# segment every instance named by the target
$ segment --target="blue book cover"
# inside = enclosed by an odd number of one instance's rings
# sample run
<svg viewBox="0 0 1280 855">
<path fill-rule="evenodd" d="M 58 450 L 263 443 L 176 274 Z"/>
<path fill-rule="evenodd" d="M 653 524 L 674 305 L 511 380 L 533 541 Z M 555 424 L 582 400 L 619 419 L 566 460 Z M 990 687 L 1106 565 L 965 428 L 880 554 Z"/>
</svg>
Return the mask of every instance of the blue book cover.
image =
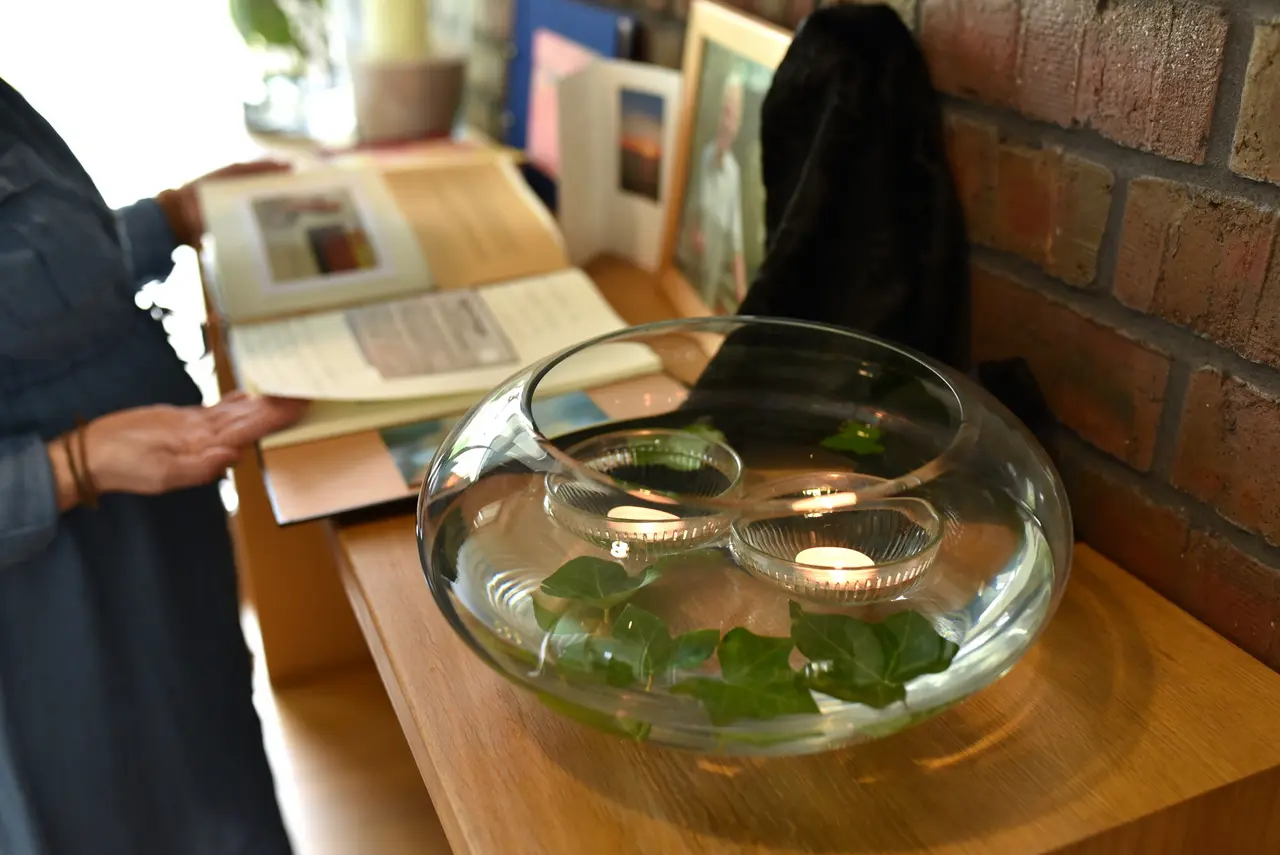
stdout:
<svg viewBox="0 0 1280 855">
<path fill-rule="evenodd" d="M 527 147 L 531 104 L 531 93 L 535 79 L 534 55 L 535 34 L 544 31 L 587 51 L 606 58 L 631 59 L 634 48 L 635 18 L 625 12 L 603 8 L 578 0 L 516 0 L 512 30 L 512 57 L 508 65 L 507 90 L 507 107 L 509 118 L 506 143 L 521 150 Z"/>
</svg>

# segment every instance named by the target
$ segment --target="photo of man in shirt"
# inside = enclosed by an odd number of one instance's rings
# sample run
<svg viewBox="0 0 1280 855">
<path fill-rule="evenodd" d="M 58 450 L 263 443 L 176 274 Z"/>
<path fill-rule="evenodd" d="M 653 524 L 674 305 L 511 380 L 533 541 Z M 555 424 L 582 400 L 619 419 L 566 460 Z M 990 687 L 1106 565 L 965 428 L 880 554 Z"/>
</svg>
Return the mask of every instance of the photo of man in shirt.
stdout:
<svg viewBox="0 0 1280 855">
<path fill-rule="evenodd" d="M 761 176 L 759 136 L 761 106 L 772 76 L 770 70 L 710 41 L 705 47 L 695 104 L 694 125 L 688 157 L 688 168 L 675 263 L 696 295 L 712 314 L 732 314 L 745 297 L 749 284 L 762 260 L 764 249 L 764 196 Z"/>
<path fill-rule="evenodd" d="M 720 120 L 714 138 L 703 147 L 699 164 L 699 179 L 694 191 L 697 195 L 696 219 L 693 232 L 694 249 L 701 257 L 701 275 L 698 285 L 703 300 L 710 306 L 715 307 L 718 290 L 727 265 L 731 271 L 734 297 L 739 304 L 745 296 L 747 283 L 743 239 L 742 183 L 741 168 L 732 150 L 741 128 L 743 97 L 743 82 L 740 76 L 732 75 L 726 79 L 720 103 Z"/>
</svg>

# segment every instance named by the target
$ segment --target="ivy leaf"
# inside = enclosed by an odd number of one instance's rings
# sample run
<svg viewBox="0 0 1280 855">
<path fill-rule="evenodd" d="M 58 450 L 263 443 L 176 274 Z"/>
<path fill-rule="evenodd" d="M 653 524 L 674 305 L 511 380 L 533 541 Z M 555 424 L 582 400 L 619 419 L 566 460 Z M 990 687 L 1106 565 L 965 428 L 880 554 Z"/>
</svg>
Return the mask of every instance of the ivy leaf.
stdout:
<svg viewBox="0 0 1280 855">
<path fill-rule="evenodd" d="M 660 558 L 644 572 L 659 575 L 678 569 L 683 570 L 711 566 L 717 566 L 724 562 L 725 554 L 723 548 L 711 547 L 675 553 Z"/>
<path fill-rule="evenodd" d="M 560 624 L 570 623 L 577 628 L 578 635 L 562 646 L 555 660 L 562 671 L 579 679 L 602 680 L 612 687 L 627 688 L 639 680 L 647 683 L 673 669 L 691 669 L 705 661 L 714 653 L 719 637 L 718 630 L 699 630 L 672 638 L 666 625 L 659 617 L 629 603 L 615 621 L 608 636 L 593 635 L 581 629 L 582 625 L 568 615 L 561 619 Z"/>
<path fill-rule="evenodd" d="M 556 663 L 561 672 L 583 682 L 603 682 L 615 688 L 627 688 L 636 681 L 635 673 L 628 663 L 617 655 L 609 639 L 584 634 L 573 638 L 561 648 L 556 657 Z"/>
<path fill-rule="evenodd" d="M 722 674 L 726 682 L 742 684 L 757 684 L 792 678 L 794 674 L 788 662 L 793 644 L 792 639 L 761 636 L 739 626 L 726 634 L 717 651 Z"/>
<path fill-rule="evenodd" d="M 551 632 L 560 620 L 564 612 L 547 604 L 541 599 L 535 595 L 532 599 L 532 609 L 535 621 L 538 627 L 546 632 Z"/>
<path fill-rule="evenodd" d="M 639 679 L 646 681 L 673 668 L 687 669 L 695 667 L 708 659 L 715 651 L 719 636 L 718 630 L 702 630 L 686 633 L 673 640 L 665 623 L 657 616 L 629 603 L 617 618 L 611 631 L 610 648 L 613 655 L 628 665 Z"/>
<path fill-rule="evenodd" d="M 716 649 L 723 679 L 697 678 L 683 681 L 672 688 L 672 693 L 692 696 L 701 702 L 713 724 L 723 726 L 742 718 L 769 719 L 788 714 L 815 714 L 819 711 L 809 691 L 801 682 L 800 675 L 791 669 L 788 661 L 793 645 L 791 639 L 759 636 L 740 626 L 726 634 Z"/>
<path fill-rule="evenodd" d="M 651 466 L 661 466 L 678 471 L 696 471 L 704 466 L 699 456 L 703 442 L 716 442 L 727 445 L 726 436 L 707 422 L 701 421 L 679 429 L 680 433 L 688 435 L 689 441 L 683 441 L 683 437 L 671 437 L 669 451 L 659 451 L 648 449 L 636 449 L 635 454 L 635 462 L 640 465 Z M 684 455 L 680 457 L 679 451 L 685 451 Z"/>
<path fill-rule="evenodd" d="M 882 453 L 884 448 L 880 441 L 882 434 L 878 427 L 863 422 L 847 421 L 841 424 L 837 433 L 821 441 L 821 446 L 834 451 L 849 452 L 859 455 L 868 455 Z"/>
<path fill-rule="evenodd" d="M 674 642 L 674 647 L 669 665 L 675 670 L 689 670 L 703 663 L 714 654 L 721 635 L 715 628 L 688 632 L 677 637 Z"/>
<path fill-rule="evenodd" d="M 905 683 L 924 674 L 945 671 L 958 649 L 956 645 L 938 636 L 927 619 L 915 612 L 901 612 L 876 625 L 841 614 L 810 614 L 794 601 L 791 606 L 792 636 L 798 649 L 811 660 L 805 671 L 805 682 L 812 689 L 834 697 L 881 709 L 906 698 Z"/>
<path fill-rule="evenodd" d="M 740 685 L 708 678 L 697 678 L 681 682 L 671 689 L 673 693 L 692 696 L 701 702 L 712 723 L 717 726 L 724 726 L 743 718 L 766 720 L 789 714 L 815 714 L 819 711 L 809 691 L 796 680 L 757 685 Z"/>
<path fill-rule="evenodd" d="M 948 668 L 959 649 L 956 644 L 938 635 L 932 624 L 919 613 L 912 611 L 903 611 L 886 618 L 878 627 L 891 653 L 886 670 L 887 679 L 898 682 L 905 683 L 922 675 L 943 672 Z"/>
<path fill-rule="evenodd" d="M 632 576 L 618 563 L 591 556 L 580 556 L 567 562 L 541 583 L 540 591 L 547 596 L 575 600 L 585 605 L 607 608 L 623 602 L 641 588 L 656 580 L 658 574 L 650 568 L 640 575 Z"/>
<path fill-rule="evenodd" d="M 593 710 L 546 692 L 537 692 L 537 696 L 542 703 L 554 711 L 599 730 L 639 741 L 647 737 L 651 728 L 649 723 L 631 718 L 622 713 L 613 716 Z"/>
<path fill-rule="evenodd" d="M 683 431 L 708 441 L 723 444 L 727 444 L 727 440 L 724 433 L 714 428 L 709 421 L 700 421 L 684 428 Z"/>
</svg>

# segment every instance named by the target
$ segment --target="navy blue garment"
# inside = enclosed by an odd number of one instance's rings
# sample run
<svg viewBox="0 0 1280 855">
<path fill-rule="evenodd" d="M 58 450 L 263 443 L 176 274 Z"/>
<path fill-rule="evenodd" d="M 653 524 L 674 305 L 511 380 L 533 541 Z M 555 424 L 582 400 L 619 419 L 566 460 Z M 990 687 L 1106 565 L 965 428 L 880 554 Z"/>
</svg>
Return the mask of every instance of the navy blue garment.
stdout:
<svg viewBox="0 0 1280 855">
<path fill-rule="evenodd" d="M 59 515 L 45 443 L 84 419 L 147 404 L 198 405 L 200 396 L 155 319 L 134 304 L 138 287 L 170 274 L 175 240 L 159 207 L 149 199 L 113 213 L 62 139 L 7 83 L 0 79 L 0 851 L 8 855 L 285 855 L 290 851 L 251 698 L 251 663 L 239 625 L 236 580 L 226 518 L 214 485 L 155 497 L 104 495 L 97 511 L 81 507 Z"/>
</svg>

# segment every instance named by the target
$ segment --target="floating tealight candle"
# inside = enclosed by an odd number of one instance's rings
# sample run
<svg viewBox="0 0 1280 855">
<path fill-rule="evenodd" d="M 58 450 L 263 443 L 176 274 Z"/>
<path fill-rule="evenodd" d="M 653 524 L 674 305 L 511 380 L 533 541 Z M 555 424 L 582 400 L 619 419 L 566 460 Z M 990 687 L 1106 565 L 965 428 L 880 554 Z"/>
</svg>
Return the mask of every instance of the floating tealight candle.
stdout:
<svg viewBox="0 0 1280 855">
<path fill-rule="evenodd" d="M 857 550 L 843 547 L 811 547 L 802 550 L 796 554 L 794 561 L 798 564 L 835 569 L 855 569 L 875 566 L 875 561 L 865 554 Z"/>
</svg>

